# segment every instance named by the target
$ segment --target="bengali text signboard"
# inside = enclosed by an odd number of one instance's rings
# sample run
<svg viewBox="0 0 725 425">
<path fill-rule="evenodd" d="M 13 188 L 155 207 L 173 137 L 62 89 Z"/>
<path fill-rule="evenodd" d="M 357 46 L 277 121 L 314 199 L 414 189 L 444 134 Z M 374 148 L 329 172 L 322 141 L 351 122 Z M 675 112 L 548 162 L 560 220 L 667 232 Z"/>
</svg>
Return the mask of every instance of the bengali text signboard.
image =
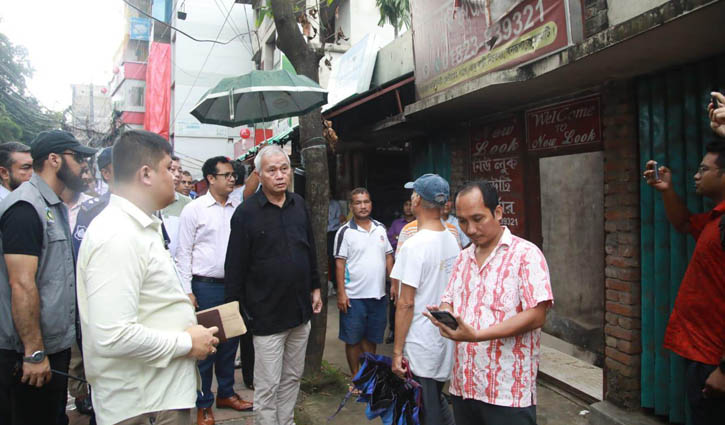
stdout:
<svg viewBox="0 0 725 425">
<path fill-rule="evenodd" d="M 566 0 L 412 0 L 411 5 L 416 84 L 419 97 L 423 98 L 462 82 L 498 69 L 510 68 L 557 51 L 569 45 L 571 40 L 567 13 Z"/>
<path fill-rule="evenodd" d="M 600 98 L 596 96 L 564 102 L 526 111 L 526 140 L 528 151 L 541 151 L 554 150 L 566 147 L 573 147 L 595 145 L 601 144 L 602 138 L 600 107 Z"/>
<path fill-rule="evenodd" d="M 485 179 L 490 181 L 497 189 L 503 212 L 502 224 L 508 226 L 511 231 L 518 236 L 525 237 L 524 171 L 523 150 L 523 142 L 524 128 L 522 120 L 517 115 L 475 127 L 472 127 L 471 140 L 472 167 L 471 174 L 474 179 Z"/>
</svg>

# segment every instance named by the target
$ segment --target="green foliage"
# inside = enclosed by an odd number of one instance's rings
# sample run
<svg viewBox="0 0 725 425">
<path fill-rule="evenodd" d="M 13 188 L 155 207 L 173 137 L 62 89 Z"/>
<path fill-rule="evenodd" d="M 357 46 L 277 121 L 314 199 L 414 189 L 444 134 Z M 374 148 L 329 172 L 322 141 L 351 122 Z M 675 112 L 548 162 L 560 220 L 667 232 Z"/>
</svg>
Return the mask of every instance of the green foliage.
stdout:
<svg viewBox="0 0 725 425">
<path fill-rule="evenodd" d="M 4 34 L 0 33 L 0 139 L 11 138 L 28 143 L 40 132 L 46 130 L 59 127 L 61 120 L 61 114 L 50 111 L 40 105 L 36 99 L 27 92 L 27 79 L 31 77 L 33 71 L 29 61 L 27 51 L 24 47 L 13 44 Z"/>
<path fill-rule="evenodd" d="M 4 105 L 0 104 L 0 142 L 15 141 L 20 140 L 23 132 L 21 127 L 17 125 L 7 113 L 4 107 Z"/>
<path fill-rule="evenodd" d="M 377 24 L 383 27 L 386 23 L 390 23 L 394 28 L 396 37 L 403 26 L 410 27 L 410 7 L 409 0 L 376 0 L 376 5 L 380 12 L 380 20 Z"/>
</svg>

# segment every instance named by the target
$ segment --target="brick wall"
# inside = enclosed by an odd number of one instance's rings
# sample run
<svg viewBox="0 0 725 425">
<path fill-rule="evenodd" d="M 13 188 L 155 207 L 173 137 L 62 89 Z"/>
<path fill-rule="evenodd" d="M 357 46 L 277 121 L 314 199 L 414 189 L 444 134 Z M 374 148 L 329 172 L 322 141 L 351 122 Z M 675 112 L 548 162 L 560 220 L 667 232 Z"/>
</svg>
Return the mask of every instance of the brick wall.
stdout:
<svg viewBox="0 0 725 425">
<path fill-rule="evenodd" d="M 585 38 L 595 34 L 607 28 L 608 26 L 608 18 L 607 13 L 608 9 L 607 0 L 582 0 L 582 6 L 584 14 L 584 34 Z"/>
<path fill-rule="evenodd" d="M 602 90 L 605 169 L 605 250 L 606 254 L 605 283 L 605 398 L 620 406 L 631 408 L 640 406 L 641 301 L 640 303 L 640 228 L 638 144 L 636 106 L 632 82 L 614 82 L 605 84 Z"/>
</svg>

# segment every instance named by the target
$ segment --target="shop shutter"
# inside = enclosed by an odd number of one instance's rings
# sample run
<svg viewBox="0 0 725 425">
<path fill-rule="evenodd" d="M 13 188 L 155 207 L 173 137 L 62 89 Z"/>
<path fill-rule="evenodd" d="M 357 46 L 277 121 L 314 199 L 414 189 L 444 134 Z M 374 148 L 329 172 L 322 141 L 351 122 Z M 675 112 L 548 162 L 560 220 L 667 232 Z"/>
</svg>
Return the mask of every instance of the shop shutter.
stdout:
<svg viewBox="0 0 725 425">
<path fill-rule="evenodd" d="M 683 276 L 695 245 L 693 238 L 676 232 L 666 219 L 661 195 L 640 179 L 641 211 L 641 274 L 642 316 L 641 403 L 643 407 L 652 408 L 655 414 L 667 417 L 672 423 L 687 423 L 684 388 L 685 360 L 663 348 L 665 330 Z M 725 55 L 653 75 L 640 77 L 636 80 L 640 153 L 640 167 L 642 171 L 649 158 L 672 169 L 674 188 L 692 212 L 703 212 L 714 205 L 696 194 L 693 179 L 703 155 L 705 145 L 716 138 L 710 129 L 706 111 L 712 89 L 725 88 Z"/>
</svg>

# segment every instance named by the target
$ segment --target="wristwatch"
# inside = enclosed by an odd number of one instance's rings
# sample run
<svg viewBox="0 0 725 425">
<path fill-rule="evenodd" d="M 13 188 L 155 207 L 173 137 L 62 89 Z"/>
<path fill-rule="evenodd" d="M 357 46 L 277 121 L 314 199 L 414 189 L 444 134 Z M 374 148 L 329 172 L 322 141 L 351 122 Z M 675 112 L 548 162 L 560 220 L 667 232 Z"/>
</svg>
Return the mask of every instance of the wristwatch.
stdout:
<svg viewBox="0 0 725 425">
<path fill-rule="evenodd" d="M 720 368 L 721 373 L 725 374 L 725 359 L 721 359 L 720 363 L 719 364 L 719 370 Z"/>
<path fill-rule="evenodd" d="M 40 351 L 36 351 L 29 356 L 27 356 L 23 357 L 23 362 L 31 363 L 34 364 L 38 364 L 42 362 L 46 357 L 46 353 L 43 351 L 38 350 Z"/>
</svg>

